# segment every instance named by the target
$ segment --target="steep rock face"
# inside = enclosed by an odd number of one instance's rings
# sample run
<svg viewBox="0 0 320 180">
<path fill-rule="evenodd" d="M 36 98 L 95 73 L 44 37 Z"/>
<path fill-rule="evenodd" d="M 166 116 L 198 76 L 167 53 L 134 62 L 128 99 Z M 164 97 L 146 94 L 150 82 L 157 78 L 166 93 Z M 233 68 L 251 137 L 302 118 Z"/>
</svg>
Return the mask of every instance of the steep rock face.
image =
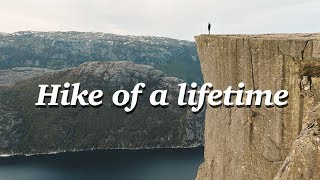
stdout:
<svg viewBox="0 0 320 180">
<path fill-rule="evenodd" d="M 263 107 L 239 108 L 235 107 L 207 108 L 205 127 L 205 161 L 199 169 L 197 179 L 272 179 L 276 174 L 284 160 L 292 148 L 293 143 L 300 133 L 301 129 L 308 127 L 308 123 L 302 120 L 308 110 L 319 102 L 320 84 L 320 35 L 316 34 L 280 34 L 278 35 L 202 35 L 196 37 L 198 51 L 205 82 L 211 82 L 218 89 L 224 89 L 229 86 L 237 87 L 238 82 L 244 82 L 247 89 L 270 90 L 274 92 L 283 89 L 289 90 L 289 106 L 282 108 L 269 108 Z"/>
<path fill-rule="evenodd" d="M 283 163 L 274 180 L 300 179 L 306 180 L 315 179 L 320 179 L 320 125 L 319 127 L 320 119 L 320 103 L 316 108 L 312 109 L 304 120 L 309 123 L 309 126 L 302 131 L 298 138 L 294 143 L 293 147 L 290 153 Z"/>
<path fill-rule="evenodd" d="M 1 124 L 0 131 L 1 135 L 0 144 L 0 154 L 23 154 L 46 153 L 65 151 L 73 151 L 93 149 L 112 149 L 116 148 L 127 149 L 158 148 L 192 147 L 201 145 L 203 141 L 203 114 L 195 115 L 187 108 L 179 108 L 177 104 L 178 84 L 185 81 L 179 79 L 165 76 L 165 74 L 151 66 L 119 61 L 120 62 L 91 62 L 85 63 L 76 68 L 50 72 L 42 76 L 20 81 L 9 88 L 0 89 L 0 118 Z M 81 89 L 93 90 L 99 89 L 104 91 L 103 106 L 96 108 L 71 107 L 41 108 L 35 106 L 39 91 L 38 84 L 62 84 L 66 82 L 75 83 L 81 82 Z M 138 82 L 143 82 L 147 85 L 143 95 L 139 97 L 138 106 L 132 114 L 126 114 L 122 108 L 115 107 L 112 102 L 112 95 L 116 90 L 124 89 L 130 92 Z M 159 107 L 155 108 L 149 104 L 149 94 L 156 89 L 167 89 L 170 106 L 166 108 Z"/>
<path fill-rule="evenodd" d="M 0 33 L 0 69 L 5 69 L 17 67 L 37 67 L 53 69 L 61 69 L 79 66 L 81 63 L 89 61 L 114 61 L 121 60 L 132 61 L 136 63 L 152 65 L 156 68 L 165 72 L 170 76 L 181 78 L 189 82 L 193 81 L 202 82 L 202 76 L 196 49 L 195 43 L 193 42 L 160 37 L 120 35 L 101 33 L 79 32 L 41 32 L 23 31 L 25 32 L 7 33 Z"/>
</svg>

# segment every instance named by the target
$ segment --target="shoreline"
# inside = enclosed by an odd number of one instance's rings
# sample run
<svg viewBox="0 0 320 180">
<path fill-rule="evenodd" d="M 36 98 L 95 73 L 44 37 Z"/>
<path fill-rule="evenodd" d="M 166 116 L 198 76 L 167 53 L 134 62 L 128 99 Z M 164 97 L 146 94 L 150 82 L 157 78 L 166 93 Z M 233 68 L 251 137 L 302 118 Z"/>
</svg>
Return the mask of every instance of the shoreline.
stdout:
<svg viewBox="0 0 320 180">
<path fill-rule="evenodd" d="M 24 154 L 20 153 L 4 154 L 0 154 L 0 159 L 4 158 L 23 157 L 28 157 L 46 155 L 57 155 L 67 153 L 80 153 L 104 151 L 117 151 L 115 150 L 124 151 L 145 151 L 143 150 L 149 151 L 153 151 L 168 150 L 172 151 L 173 150 L 187 150 L 204 148 L 204 145 L 194 145 L 196 146 L 184 147 L 178 147 L 180 146 L 172 147 L 165 147 L 161 148 L 156 147 L 144 148 L 107 148 L 109 149 L 99 148 L 86 149 L 76 150 L 77 149 L 71 150 L 65 150 L 48 152 L 34 153 Z"/>
</svg>

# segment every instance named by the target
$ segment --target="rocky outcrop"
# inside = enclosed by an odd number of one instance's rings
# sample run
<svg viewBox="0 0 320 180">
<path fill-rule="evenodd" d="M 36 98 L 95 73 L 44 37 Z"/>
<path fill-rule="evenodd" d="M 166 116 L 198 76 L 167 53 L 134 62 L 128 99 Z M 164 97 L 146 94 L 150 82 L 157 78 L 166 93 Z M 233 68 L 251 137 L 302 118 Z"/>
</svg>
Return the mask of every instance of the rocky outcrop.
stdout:
<svg viewBox="0 0 320 180">
<path fill-rule="evenodd" d="M 283 163 L 275 178 L 273 179 L 277 180 L 300 179 L 306 180 L 315 179 L 320 179 L 320 123 L 320 103 L 316 108 L 312 109 L 304 120 L 309 123 L 308 127 L 303 130 L 300 134 L 298 138 L 294 143 L 293 147 L 290 152 L 288 156 Z"/>
<path fill-rule="evenodd" d="M 27 154 L 48 153 L 66 151 L 75 151 L 97 149 L 134 149 L 195 147 L 203 144 L 203 114 L 194 115 L 189 108 L 179 108 L 176 104 L 179 89 L 178 84 L 185 81 L 172 77 L 168 77 L 162 72 L 148 65 L 141 65 L 125 61 L 117 62 L 87 62 L 78 67 L 64 70 L 48 72 L 44 75 L 20 81 L 9 87 L 0 90 L 0 154 Z M 39 91 L 38 84 L 64 84 L 65 82 L 76 83 L 81 82 L 81 89 L 93 90 L 99 89 L 104 91 L 103 106 L 98 108 L 88 107 L 53 107 L 41 108 L 35 106 Z M 124 110 L 112 104 L 112 94 L 119 89 L 131 90 L 138 82 L 143 82 L 147 85 L 143 95 L 139 97 L 137 109 L 131 114 L 126 114 Z M 149 94 L 156 89 L 167 89 L 170 106 L 166 108 L 159 107 L 155 108 L 149 104 Z"/>
<path fill-rule="evenodd" d="M 315 107 L 319 101 L 320 94 L 320 34 L 280 34 L 278 35 L 201 35 L 196 37 L 198 51 L 205 82 L 211 82 L 218 89 L 224 89 L 229 86 L 237 87 L 238 82 L 244 82 L 247 89 L 271 90 L 274 92 L 284 88 L 289 91 L 289 105 L 283 108 L 251 107 L 238 108 L 234 107 L 207 108 L 205 127 L 205 161 L 199 169 L 197 179 L 271 179 L 275 177 L 281 165 L 292 149 L 293 144 L 302 130 L 311 126 L 303 118 L 311 108 Z M 291 156 L 298 162 L 301 154 Z M 314 145 L 304 147 L 311 152 Z M 284 172 L 292 173 L 285 168 Z M 310 137 L 311 141 L 317 139 Z M 311 177 L 318 177 L 318 175 L 312 175 Z M 297 168 L 291 170 L 296 172 Z"/>
</svg>

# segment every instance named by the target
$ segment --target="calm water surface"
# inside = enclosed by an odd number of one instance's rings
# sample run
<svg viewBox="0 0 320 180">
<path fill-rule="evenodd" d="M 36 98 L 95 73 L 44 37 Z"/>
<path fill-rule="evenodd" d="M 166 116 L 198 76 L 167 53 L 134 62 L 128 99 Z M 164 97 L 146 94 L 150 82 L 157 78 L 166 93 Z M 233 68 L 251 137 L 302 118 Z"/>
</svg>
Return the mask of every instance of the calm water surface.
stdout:
<svg viewBox="0 0 320 180">
<path fill-rule="evenodd" d="M 94 151 L 90 152 L 64 153 L 53 155 L 41 155 L 29 157 L 19 156 L 0 159 L 0 180 L 101 180 L 99 179 L 108 180 L 194 180 L 198 167 L 203 160 L 203 148 L 195 148 L 193 149 L 179 149 L 139 150 L 135 151 L 121 150 Z"/>
</svg>

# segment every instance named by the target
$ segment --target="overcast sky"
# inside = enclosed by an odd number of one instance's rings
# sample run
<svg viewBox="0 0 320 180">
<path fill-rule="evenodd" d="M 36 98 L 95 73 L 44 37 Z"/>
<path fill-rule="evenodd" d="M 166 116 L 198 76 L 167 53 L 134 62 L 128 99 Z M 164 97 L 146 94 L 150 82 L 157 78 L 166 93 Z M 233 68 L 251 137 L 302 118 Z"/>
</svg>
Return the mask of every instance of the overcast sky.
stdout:
<svg viewBox="0 0 320 180">
<path fill-rule="evenodd" d="M 121 34 L 146 35 L 163 36 L 181 39 L 193 40 L 193 36 L 202 33 L 207 33 L 207 22 L 212 22 L 214 33 L 251 33 L 320 32 L 320 0 L 0 0 L 0 32 L 11 32 L 27 30 L 42 31 L 86 31 L 101 32 Z"/>
</svg>

